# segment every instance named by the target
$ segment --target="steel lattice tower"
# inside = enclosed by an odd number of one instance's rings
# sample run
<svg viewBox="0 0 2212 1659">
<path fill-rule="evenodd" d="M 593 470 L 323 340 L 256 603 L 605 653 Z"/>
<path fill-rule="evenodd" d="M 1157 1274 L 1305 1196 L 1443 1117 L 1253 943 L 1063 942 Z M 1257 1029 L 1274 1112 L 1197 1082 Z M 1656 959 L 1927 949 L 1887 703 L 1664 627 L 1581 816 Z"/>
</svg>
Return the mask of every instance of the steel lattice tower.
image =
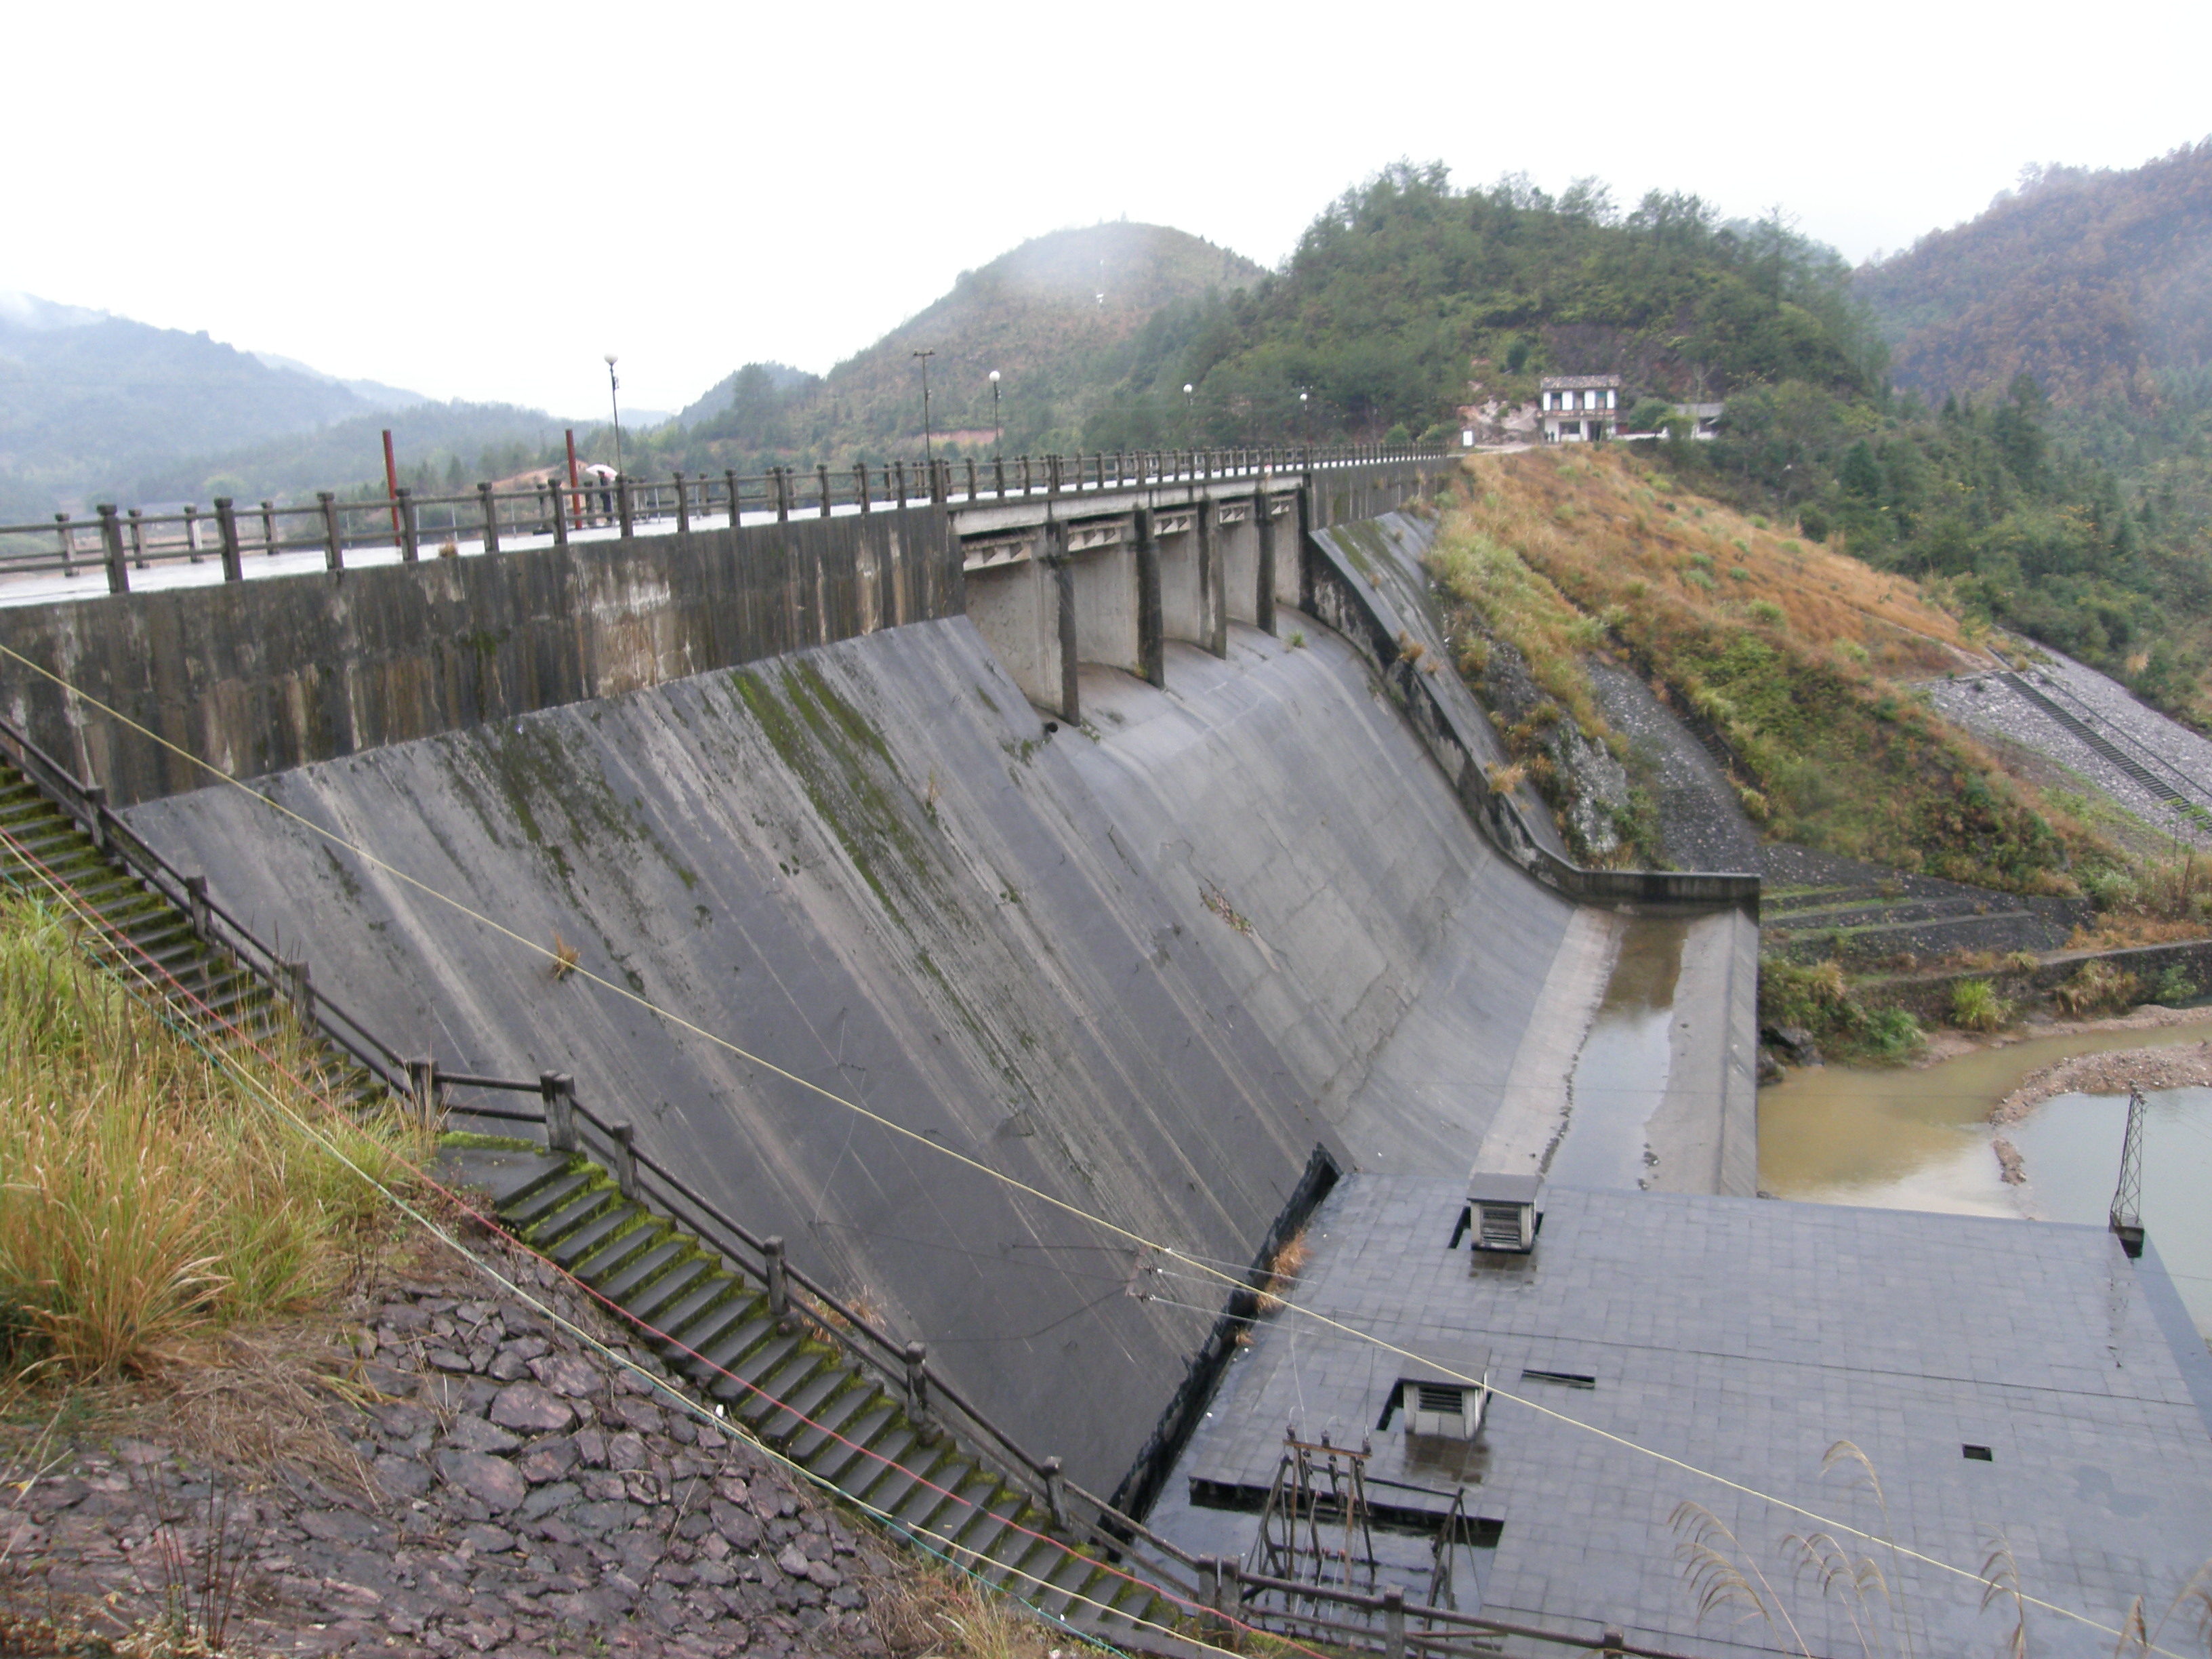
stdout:
<svg viewBox="0 0 2212 1659">
<path fill-rule="evenodd" d="M 2140 1214 L 2140 1198 L 2142 1127 L 2146 1104 L 2141 1091 L 2131 1086 L 2118 1176 L 2109 1213 L 2108 1224 L 2130 1257 L 2140 1255 L 2144 1233 Z"/>
</svg>

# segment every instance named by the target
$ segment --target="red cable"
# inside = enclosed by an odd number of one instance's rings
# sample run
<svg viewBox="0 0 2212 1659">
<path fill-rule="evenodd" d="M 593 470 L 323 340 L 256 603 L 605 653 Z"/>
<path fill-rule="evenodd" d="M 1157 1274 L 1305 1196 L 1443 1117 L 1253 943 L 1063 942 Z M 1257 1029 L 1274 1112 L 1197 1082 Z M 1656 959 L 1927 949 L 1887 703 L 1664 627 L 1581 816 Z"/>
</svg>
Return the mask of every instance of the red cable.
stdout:
<svg viewBox="0 0 2212 1659">
<path fill-rule="evenodd" d="M 918 1485 L 975 1512 L 980 1506 L 866 1445 L 856 1443 L 766 1392 L 760 1385 L 732 1372 L 634 1315 L 510 1231 L 495 1215 L 478 1209 L 461 1194 L 424 1173 L 421 1176 L 426 1187 L 519 1251 L 538 1261 L 596 1303 L 668 1348 L 695 1360 L 708 1371 L 744 1386 L 779 1410 L 789 1412 L 799 1423 L 898 1473 L 907 1474 Z M 198 1011 L 202 1021 L 229 1033 L 246 1049 L 260 1056 L 271 1070 L 331 1110 L 337 1107 L 320 1085 L 292 1072 L 236 1021 L 213 1008 L 78 893 L 71 884 L 28 851 L 11 831 L 0 826 L 0 839 L 22 864 L 35 870 L 45 882 L 122 951 L 137 955 L 145 963 L 142 971 L 159 994 L 163 981 L 175 991 L 163 999 Z M 1141 1587 L 1190 1613 L 1216 1617 L 1239 1630 L 1266 1634 L 1312 1659 L 1326 1659 L 1318 1650 L 1182 1597 L 1178 1593 L 1095 1558 L 1080 1558 L 1109 1576 Z M 1004 1516 L 1008 1529 L 1073 1557 L 1079 1553 L 1073 1546 Z M 917 1533 L 926 1530 L 878 1510 L 893 1527 Z M 1043 1585 L 1045 1579 L 1005 1565 L 1010 1573 Z M 865 1509 L 872 1507 L 856 1496 L 832 1487 Z M 951 1537 L 940 1534 L 948 1548 L 958 1548 Z M 1068 1592 L 1074 1599 L 1096 1601 Z"/>
</svg>

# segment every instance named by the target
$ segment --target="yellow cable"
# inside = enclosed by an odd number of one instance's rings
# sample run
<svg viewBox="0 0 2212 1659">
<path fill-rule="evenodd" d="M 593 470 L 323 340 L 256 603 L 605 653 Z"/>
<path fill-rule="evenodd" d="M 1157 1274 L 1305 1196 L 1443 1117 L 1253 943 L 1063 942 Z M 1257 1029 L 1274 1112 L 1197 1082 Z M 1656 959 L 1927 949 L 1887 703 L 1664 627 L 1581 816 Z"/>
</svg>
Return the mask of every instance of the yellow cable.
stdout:
<svg viewBox="0 0 2212 1659">
<path fill-rule="evenodd" d="M 601 988 L 696 1036 L 933 1152 L 1145 1249 L 1154 1250 L 1237 1290 L 1250 1289 L 1246 1279 L 1047 1193 L 781 1067 L 636 993 L 581 967 L 570 967 L 569 974 Z M 0 654 L 21 663 L 108 717 L 404 884 L 550 962 L 556 954 L 289 808 L 146 727 L 3 643 Z M 1706 1469 L 1492 1385 L 1490 1394 L 1724 1489 L 1771 1504 L 1835 1534 L 1847 1535 L 1986 1588 L 1990 1577 L 1826 1516 L 1782 1497 Z M 1476 1388 L 1483 1382 L 1354 1327 L 1291 1302 L 1285 1310 Z M 2022 1594 L 2021 1601 L 2118 1638 L 2122 1632 L 2071 1609 Z"/>
</svg>

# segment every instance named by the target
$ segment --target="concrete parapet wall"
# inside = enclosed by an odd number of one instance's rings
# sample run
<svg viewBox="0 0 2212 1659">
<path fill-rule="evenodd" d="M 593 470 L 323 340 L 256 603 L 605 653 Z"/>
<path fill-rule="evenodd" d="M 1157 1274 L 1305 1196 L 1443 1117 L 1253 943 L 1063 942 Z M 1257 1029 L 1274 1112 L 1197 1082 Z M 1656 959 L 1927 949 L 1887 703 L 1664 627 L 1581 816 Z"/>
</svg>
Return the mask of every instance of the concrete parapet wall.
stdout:
<svg viewBox="0 0 2212 1659">
<path fill-rule="evenodd" d="M 942 510 L 915 509 L 356 569 L 332 574 L 165 590 L 0 611 L 0 643 L 232 776 L 255 776 L 660 683 L 963 610 L 960 558 Z M 205 771 L 12 661 L 3 672 L 9 714 L 42 744 L 107 787 L 118 805 L 155 799 L 206 784 Z"/>
</svg>

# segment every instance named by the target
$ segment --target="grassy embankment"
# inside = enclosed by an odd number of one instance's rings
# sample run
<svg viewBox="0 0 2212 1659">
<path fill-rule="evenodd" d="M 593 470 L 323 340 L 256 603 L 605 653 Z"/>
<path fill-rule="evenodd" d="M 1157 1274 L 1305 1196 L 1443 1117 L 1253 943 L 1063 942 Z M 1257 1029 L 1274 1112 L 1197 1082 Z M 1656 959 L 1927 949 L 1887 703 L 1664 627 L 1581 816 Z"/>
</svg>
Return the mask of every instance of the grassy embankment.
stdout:
<svg viewBox="0 0 2212 1659">
<path fill-rule="evenodd" d="M 67 921 L 34 901 L 0 898 L 0 1387 L 14 1391 L 155 1374 L 190 1360 L 222 1332 L 324 1306 L 392 1235 L 395 1218 L 380 1194 L 329 1148 L 385 1183 L 408 1185 L 429 1148 L 419 1133 L 395 1121 L 361 1121 L 325 1097 L 308 1046 L 295 1039 L 259 1059 L 217 1065 L 84 958 Z"/>
<path fill-rule="evenodd" d="M 2008 892 L 2094 897 L 2104 909 L 2101 926 L 2075 944 L 2109 945 L 2203 933 L 2208 902 L 2192 869 L 2136 856 L 2027 781 L 1934 711 L 1909 683 L 1997 663 L 1985 631 L 1943 607 L 1941 592 L 1790 535 L 1685 489 L 1640 455 L 1610 450 L 1523 454 L 1474 459 L 1431 556 L 1431 569 L 1459 610 L 1451 636 L 1460 672 L 1480 691 L 1493 636 L 1516 647 L 1548 702 L 1505 734 L 1517 758 L 1537 768 L 1544 721 L 1566 719 L 1621 753 L 1592 692 L 1588 660 L 1600 652 L 1632 665 L 1662 697 L 1711 726 L 1732 759 L 1731 776 L 1747 815 L 1767 837 Z M 1835 1036 L 1893 1049 L 1901 1036 L 1859 1006 L 1832 965 L 1814 983 L 1771 966 L 1778 990 L 1791 981 L 1790 1013 Z"/>
</svg>

